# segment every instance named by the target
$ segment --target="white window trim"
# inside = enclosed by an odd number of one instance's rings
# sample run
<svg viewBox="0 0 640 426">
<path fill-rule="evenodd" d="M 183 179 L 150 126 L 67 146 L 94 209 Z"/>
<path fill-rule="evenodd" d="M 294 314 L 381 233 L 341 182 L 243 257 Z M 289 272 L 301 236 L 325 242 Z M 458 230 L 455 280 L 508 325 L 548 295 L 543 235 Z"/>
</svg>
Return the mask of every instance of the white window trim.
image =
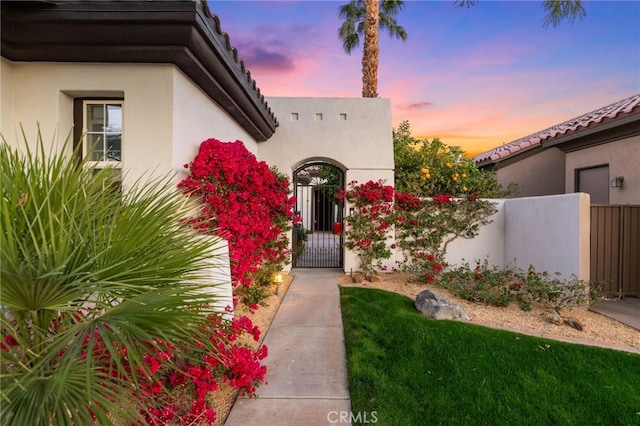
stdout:
<svg viewBox="0 0 640 426">
<path fill-rule="evenodd" d="M 86 159 L 85 163 L 88 167 L 92 167 L 97 169 L 112 168 L 122 170 L 123 164 L 125 141 L 124 128 L 124 100 L 112 100 L 90 99 L 85 99 L 82 103 L 82 114 L 83 120 L 82 124 L 83 128 L 82 137 L 82 158 Z M 121 161 L 93 161 L 86 158 L 90 155 L 87 151 L 87 140 L 89 133 L 87 126 L 87 104 L 100 104 L 104 105 L 108 104 L 113 105 L 120 105 L 123 112 L 121 131 Z"/>
</svg>

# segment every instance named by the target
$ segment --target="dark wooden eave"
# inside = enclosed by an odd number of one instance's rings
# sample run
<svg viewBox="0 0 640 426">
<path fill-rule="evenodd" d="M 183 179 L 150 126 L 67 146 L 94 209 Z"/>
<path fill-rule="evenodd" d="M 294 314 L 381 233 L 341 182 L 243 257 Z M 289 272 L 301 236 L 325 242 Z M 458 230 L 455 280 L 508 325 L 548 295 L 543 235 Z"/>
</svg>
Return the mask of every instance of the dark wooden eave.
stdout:
<svg viewBox="0 0 640 426">
<path fill-rule="evenodd" d="M 219 19 L 210 13 L 205 3 L 187 0 L 161 1 L 1 1 L 1 55 L 12 61 L 138 63 L 173 63 L 181 70 L 257 141 L 265 141 L 275 132 L 278 122 L 234 48 L 230 46 L 228 34 L 221 32 Z"/>
</svg>

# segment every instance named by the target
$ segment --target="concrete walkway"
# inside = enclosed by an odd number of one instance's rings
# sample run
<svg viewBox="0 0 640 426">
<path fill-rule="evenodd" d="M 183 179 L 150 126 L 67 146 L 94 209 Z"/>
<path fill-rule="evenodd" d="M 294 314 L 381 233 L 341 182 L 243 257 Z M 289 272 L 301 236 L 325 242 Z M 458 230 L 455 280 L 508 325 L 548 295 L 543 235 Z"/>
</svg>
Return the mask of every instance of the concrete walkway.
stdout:
<svg viewBox="0 0 640 426">
<path fill-rule="evenodd" d="M 346 356 L 339 298 L 338 277 L 343 271 L 327 269 L 295 269 L 291 272 L 295 277 L 265 337 L 264 344 L 268 346 L 269 354 L 265 362 L 267 368 L 266 383 L 257 389 L 258 398 L 251 399 L 244 397 L 238 398 L 227 419 L 225 426 L 246 426 L 335 425 L 340 419 L 341 414 L 350 412 L 350 399 L 347 387 Z"/>
<path fill-rule="evenodd" d="M 619 321 L 633 328 L 640 330 L 640 297 L 627 297 L 623 299 L 613 299 L 601 300 L 596 305 L 589 307 L 590 310 L 601 314 Z"/>
</svg>

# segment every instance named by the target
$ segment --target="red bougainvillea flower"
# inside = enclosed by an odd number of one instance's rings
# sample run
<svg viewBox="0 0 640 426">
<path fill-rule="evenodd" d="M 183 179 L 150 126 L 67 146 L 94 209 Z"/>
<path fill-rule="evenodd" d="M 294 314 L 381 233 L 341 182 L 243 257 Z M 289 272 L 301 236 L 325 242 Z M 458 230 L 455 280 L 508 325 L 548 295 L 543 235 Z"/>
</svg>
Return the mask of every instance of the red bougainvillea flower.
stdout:
<svg viewBox="0 0 640 426">
<path fill-rule="evenodd" d="M 202 205 L 199 215 L 190 219 L 192 226 L 199 231 L 216 235 L 228 241 L 231 264 L 231 272 L 234 284 L 251 285 L 251 277 L 262 263 L 283 264 L 288 261 L 289 249 L 288 232 L 291 228 L 295 198 L 289 196 L 290 191 L 288 179 L 249 152 L 241 141 L 229 142 L 222 142 L 216 139 L 209 139 L 201 143 L 199 151 L 193 162 L 185 166 L 190 169 L 190 175 L 177 185 L 186 193 L 200 198 Z"/>
</svg>

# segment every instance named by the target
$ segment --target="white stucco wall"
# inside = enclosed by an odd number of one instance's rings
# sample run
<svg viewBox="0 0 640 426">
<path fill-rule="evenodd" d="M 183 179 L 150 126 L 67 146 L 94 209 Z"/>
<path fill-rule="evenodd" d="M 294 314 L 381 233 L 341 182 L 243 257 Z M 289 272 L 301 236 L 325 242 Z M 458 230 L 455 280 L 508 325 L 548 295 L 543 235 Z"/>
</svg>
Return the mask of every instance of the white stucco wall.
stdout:
<svg viewBox="0 0 640 426">
<path fill-rule="evenodd" d="M 505 265 L 513 261 L 513 265 L 526 270 L 531 264 L 539 271 L 546 271 L 552 273 L 559 272 L 567 279 L 574 275 L 580 279 L 588 280 L 590 275 L 590 202 L 588 194 L 580 193 L 510 199 L 505 202 Z"/>
<path fill-rule="evenodd" d="M 280 122 L 273 137 L 266 142 L 259 144 L 258 151 L 259 158 L 276 167 L 281 171 L 290 174 L 294 168 L 311 159 L 328 159 L 343 165 L 347 170 L 347 181 L 355 179 L 362 181 L 384 178 L 392 185 L 394 163 L 390 99 L 376 98 L 309 98 L 269 97 L 265 99 Z"/>
<path fill-rule="evenodd" d="M 10 135 L 13 140 L 13 113 L 12 109 L 13 97 L 12 83 L 13 79 L 13 70 L 12 63 L 3 58 L 0 57 L 0 129 L 5 129 L 10 130 L 8 135 L 2 134 L 6 137 Z"/>
<path fill-rule="evenodd" d="M 194 159 L 201 141 L 212 137 L 224 141 L 242 140 L 249 151 L 257 153 L 257 142 L 223 110 L 174 66 L 169 64 L 85 64 L 63 63 L 15 63 L 2 58 L 0 65 L 0 132 L 10 145 L 21 147 L 24 143 L 20 131 L 22 124 L 30 145 L 35 144 L 38 126 L 46 146 L 51 145 L 54 150 L 60 148 L 73 129 L 73 99 L 79 97 L 116 97 L 124 99 L 123 116 L 123 165 L 125 187 L 132 183 L 178 172 L 174 178 L 176 182 L 187 174 L 182 165 Z M 224 283 L 211 290 L 220 293 L 221 308 L 232 303 L 226 242 L 219 242 L 213 251 L 222 252 L 222 257 L 216 255 L 211 268 L 210 283 Z"/>
<path fill-rule="evenodd" d="M 73 127 L 73 98 L 78 97 L 124 97 L 123 118 L 123 168 L 126 174 L 125 183 L 134 181 L 143 176 L 161 176 L 177 171 L 184 173 L 182 165 L 192 160 L 201 142 L 212 137 L 225 141 L 242 140 L 250 151 L 257 152 L 257 142 L 173 65 L 167 64 L 84 64 L 62 63 L 16 63 L 3 59 L 1 71 L 2 104 L 0 131 L 10 144 L 23 144 L 19 135 L 20 125 L 24 126 L 29 142 L 35 141 L 38 122 L 45 142 L 51 142 L 56 134 L 56 142 L 61 145 Z"/>
<path fill-rule="evenodd" d="M 559 272 L 563 278 L 568 279 L 573 275 L 583 280 L 589 280 L 590 270 L 590 204 L 588 194 L 579 193 L 498 200 L 490 200 L 496 203 L 497 211 L 491 223 L 481 227 L 478 235 L 472 239 L 459 238 L 450 243 L 446 256 L 447 263 L 451 266 L 487 260 L 489 265 L 501 268 L 512 266 L 525 270 L 532 264 L 539 272 L 546 271 L 552 274 Z M 401 250 L 396 250 L 392 258 L 384 262 L 389 270 L 395 265 L 395 260 L 403 261 Z"/>
<path fill-rule="evenodd" d="M 482 261 L 486 259 L 490 265 L 501 267 L 505 266 L 505 206 L 506 200 L 502 199 L 487 200 L 496 204 L 497 212 L 490 218 L 492 222 L 486 225 L 480 227 L 478 235 L 472 239 L 458 238 L 450 243 L 447 249 L 446 260 L 448 264 L 460 265 L 466 262 L 472 264 L 476 260 Z"/>
<path fill-rule="evenodd" d="M 295 169 L 312 160 L 327 160 L 345 170 L 345 183 L 355 180 L 361 183 L 383 179 L 389 185 L 394 185 L 394 168 L 391 111 L 390 99 L 372 98 L 312 98 L 269 97 L 265 99 L 280 122 L 273 137 L 258 146 L 258 155 L 260 159 L 277 168 L 291 178 Z M 345 250 L 344 271 L 358 270 L 360 261 L 351 253 Z"/>
<path fill-rule="evenodd" d="M 232 319 L 233 305 L 233 299 L 229 255 L 229 250 L 227 241 L 215 237 L 207 236 L 202 236 L 203 239 L 207 239 L 211 242 L 210 259 L 210 263 L 207 271 L 203 271 L 202 284 L 208 286 L 207 290 L 218 297 L 214 306 L 219 312 L 224 312 L 224 316 L 228 319 Z"/>
<path fill-rule="evenodd" d="M 198 151 L 201 142 L 210 138 L 214 138 L 224 142 L 233 142 L 239 139 L 249 151 L 256 155 L 258 150 L 258 143 L 222 109 L 210 99 L 207 95 L 179 70 L 175 68 L 172 76 L 173 94 L 173 127 L 172 131 L 173 145 L 173 166 L 184 177 L 187 172 L 182 166 L 193 160 Z"/>
</svg>

